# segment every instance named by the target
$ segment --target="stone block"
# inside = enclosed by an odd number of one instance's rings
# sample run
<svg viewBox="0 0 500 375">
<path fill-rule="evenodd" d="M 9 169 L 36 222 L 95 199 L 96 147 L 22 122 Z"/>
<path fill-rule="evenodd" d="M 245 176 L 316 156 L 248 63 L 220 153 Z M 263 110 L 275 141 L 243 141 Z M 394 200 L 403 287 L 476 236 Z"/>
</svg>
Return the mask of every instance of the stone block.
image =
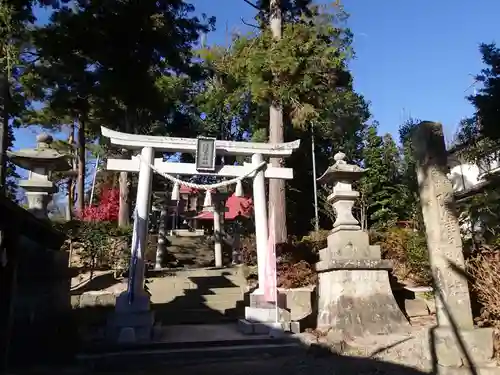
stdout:
<svg viewBox="0 0 500 375">
<path fill-rule="evenodd" d="M 125 328 L 121 328 L 119 333 L 118 340 L 117 340 L 119 344 L 126 344 L 135 343 L 136 341 L 135 329 L 131 327 L 123 327 Z"/>
<path fill-rule="evenodd" d="M 425 301 L 429 310 L 430 314 L 434 315 L 435 313 L 436 315 L 436 304 L 434 299 L 425 299 Z"/>
<path fill-rule="evenodd" d="M 281 338 L 285 336 L 285 332 L 286 332 L 282 324 L 280 323 L 270 323 L 268 324 L 269 328 L 269 332 L 268 333 L 271 338 Z"/>
<path fill-rule="evenodd" d="M 382 270 L 390 271 L 393 267 L 392 261 L 384 259 L 333 259 L 327 260 L 322 260 L 316 263 L 316 268 L 317 272 L 333 271 L 338 270 L 375 270 L 373 271 Z"/>
<path fill-rule="evenodd" d="M 88 307 L 93 307 L 97 305 L 97 303 L 98 295 L 93 293 L 82 293 L 80 297 L 80 306 L 81 308 Z"/>
<path fill-rule="evenodd" d="M 239 319 L 238 322 L 238 331 L 244 334 L 248 334 L 246 335 L 252 334 L 254 333 L 253 326 L 253 324 L 245 319 Z"/>
<path fill-rule="evenodd" d="M 154 313 L 150 311 L 141 311 L 143 312 L 131 313 L 119 313 L 115 312 L 108 317 L 106 332 L 107 338 L 112 341 L 119 340 L 121 335 L 125 335 L 121 339 L 124 340 L 131 336 L 130 330 L 133 330 L 134 342 L 146 342 L 150 341 L 153 333 L 154 317 Z"/>
<path fill-rule="evenodd" d="M 251 334 L 262 335 L 269 334 L 273 330 L 278 330 L 278 329 L 282 332 L 290 332 L 291 328 L 290 322 L 282 322 L 278 323 L 272 322 L 255 322 L 249 321 L 245 319 L 240 319 L 238 322 L 238 329 L 241 333 L 249 335 Z"/>
<path fill-rule="evenodd" d="M 245 307 L 245 319 L 252 322 L 274 322 L 276 319 L 276 311 L 273 307 L 272 309 L 263 308 Z M 288 322 L 291 320 L 290 313 L 283 309 L 279 309 L 279 320 Z"/>
<path fill-rule="evenodd" d="M 132 303 L 129 303 L 129 297 L 127 291 L 121 293 L 117 298 L 116 296 L 116 301 L 115 308 L 117 312 L 122 313 L 133 313 L 143 311 L 150 311 L 150 296 L 145 292 L 136 294 Z"/>
<path fill-rule="evenodd" d="M 500 375 L 500 368 L 496 366 L 492 367 L 485 367 L 475 368 L 473 373 L 470 368 L 460 367 L 462 368 L 452 367 L 437 366 L 437 371 L 436 375 L 473 375 L 471 374 L 478 375 Z"/>
<path fill-rule="evenodd" d="M 80 306 L 80 295 L 72 295 L 71 298 L 71 304 L 72 308 L 79 308 Z"/>
<path fill-rule="evenodd" d="M 302 332 L 302 329 L 299 321 L 291 321 L 290 324 L 290 332 L 297 334 Z"/>
<path fill-rule="evenodd" d="M 249 299 L 250 297 L 250 307 L 255 308 L 275 309 L 275 303 L 273 302 L 266 301 L 264 295 L 256 294 L 250 294 Z M 278 306 L 283 309 L 287 309 L 287 295 L 278 291 L 277 298 L 278 302 Z"/>
<path fill-rule="evenodd" d="M 356 230 L 358 231 L 340 231 L 332 233 L 328 236 L 327 241 L 328 247 L 320 251 L 320 260 L 339 259 L 381 259 L 380 247 L 376 245 L 370 246 L 368 234 L 367 232 Z"/>
<path fill-rule="evenodd" d="M 102 294 L 97 296 L 96 303 L 96 305 L 101 306 L 114 306 L 116 302 L 116 295 L 115 295 L 111 293 L 104 293 Z"/>
<path fill-rule="evenodd" d="M 430 333 L 431 341 L 434 345 L 439 365 L 447 367 L 456 367 L 467 366 L 467 361 L 466 357 L 462 352 L 457 335 L 451 327 L 437 327 L 432 329 Z M 468 355 L 476 367 L 490 362 L 494 355 L 493 340 L 493 329 L 489 328 L 479 328 L 470 330 L 459 330 L 459 335 L 460 339 L 464 345 Z"/>
<path fill-rule="evenodd" d="M 292 321 L 298 321 L 303 319 L 311 315 L 313 311 L 313 302 L 315 298 L 315 292 L 314 288 L 299 288 L 295 289 L 284 289 L 279 291 L 286 295 L 286 306 L 290 313 Z"/>
<path fill-rule="evenodd" d="M 115 327 L 135 327 L 148 326 L 152 327 L 154 323 L 154 313 L 151 311 L 141 311 L 143 312 L 129 313 L 120 313 L 116 312 L 111 315 L 108 320 L 108 325 Z"/>
<path fill-rule="evenodd" d="M 426 301 L 422 299 L 417 298 L 415 299 L 409 299 L 404 301 L 405 312 L 409 318 L 415 317 L 425 316 L 429 315 L 429 310 Z"/>
<path fill-rule="evenodd" d="M 409 323 L 397 304 L 391 290 L 387 271 L 375 270 L 338 270 L 319 273 L 318 296 L 318 312 L 317 321 L 318 327 L 338 330 L 353 336 L 362 336 L 366 334 L 387 334 L 410 329 Z"/>
</svg>

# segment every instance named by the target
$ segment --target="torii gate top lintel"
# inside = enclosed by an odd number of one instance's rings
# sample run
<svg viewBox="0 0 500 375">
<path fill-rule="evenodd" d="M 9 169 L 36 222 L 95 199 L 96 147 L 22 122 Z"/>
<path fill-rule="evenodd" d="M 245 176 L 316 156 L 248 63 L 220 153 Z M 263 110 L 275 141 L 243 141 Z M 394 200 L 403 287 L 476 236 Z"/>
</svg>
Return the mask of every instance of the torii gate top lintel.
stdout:
<svg viewBox="0 0 500 375">
<path fill-rule="evenodd" d="M 185 152 L 192 153 L 196 152 L 197 142 L 197 138 L 182 138 L 131 134 L 115 131 L 105 127 L 101 127 L 102 136 L 109 138 L 112 144 L 121 146 L 128 149 L 141 149 L 145 147 L 151 147 L 157 151 L 172 152 Z M 223 153 L 235 155 L 250 155 L 258 153 L 264 156 L 290 156 L 300 145 L 300 140 L 284 143 L 275 144 L 267 143 L 241 142 L 215 140 L 216 153 L 220 154 Z"/>
</svg>

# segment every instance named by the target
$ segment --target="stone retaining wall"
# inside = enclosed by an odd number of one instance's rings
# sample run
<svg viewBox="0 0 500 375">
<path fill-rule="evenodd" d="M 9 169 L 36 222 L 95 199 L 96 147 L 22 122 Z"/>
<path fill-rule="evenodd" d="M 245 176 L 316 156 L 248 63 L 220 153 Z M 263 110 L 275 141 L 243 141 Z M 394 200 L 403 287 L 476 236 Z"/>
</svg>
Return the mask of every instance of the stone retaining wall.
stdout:
<svg viewBox="0 0 500 375">
<path fill-rule="evenodd" d="M 54 356 L 62 358 L 66 355 L 70 356 L 68 343 L 73 341 L 76 337 L 71 318 L 70 287 L 70 276 L 68 266 L 68 253 L 43 247 L 26 237 L 22 236 L 19 243 L 19 250 L 18 269 L 13 309 L 13 321 L 10 345 L 10 362 L 14 364 L 23 363 L 25 354 L 29 352 L 31 361 L 43 361 L 50 360 Z M 49 338 L 50 345 L 46 345 Z"/>
</svg>

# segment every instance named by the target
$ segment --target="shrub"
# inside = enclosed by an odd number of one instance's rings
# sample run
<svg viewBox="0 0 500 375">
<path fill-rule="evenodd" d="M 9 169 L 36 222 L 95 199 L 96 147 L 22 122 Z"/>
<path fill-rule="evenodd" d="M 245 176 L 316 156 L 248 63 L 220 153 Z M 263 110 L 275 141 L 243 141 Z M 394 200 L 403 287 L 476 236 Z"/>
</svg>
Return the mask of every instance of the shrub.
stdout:
<svg viewBox="0 0 500 375">
<path fill-rule="evenodd" d="M 132 233 L 131 228 L 119 228 L 115 223 L 111 222 L 87 221 L 74 220 L 62 223 L 54 223 L 55 227 L 67 235 L 69 239 L 65 246 L 68 251 L 70 243 L 79 256 L 84 268 L 92 270 L 99 269 L 120 269 L 126 267 L 130 258 L 129 246 L 131 241 Z"/>
<path fill-rule="evenodd" d="M 246 265 L 251 266 L 256 266 L 257 262 L 256 244 L 255 235 L 244 236 L 241 242 L 241 262 Z"/>
<path fill-rule="evenodd" d="M 280 287 L 289 289 L 290 288 L 296 288 L 308 286 L 312 285 L 316 285 L 317 281 L 317 274 L 313 268 L 310 264 L 303 260 L 296 263 L 282 263 L 278 264 L 278 271 L 277 286 Z"/>
<path fill-rule="evenodd" d="M 467 260 L 467 270 L 471 278 L 473 291 L 476 295 L 481 306 L 480 316 L 475 319 L 479 325 L 484 326 L 486 325 L 500 327 L 500 253 L 497 248 L 484 246 L 481 250 L 472 257 Z"/>
<path fill-rule="evenodd" d="M 393 261 L 394 265 L 393 274 L 397 277 L 399 281 L 410 281 L 418 285 L 431 285 L 432 279 L 425 237 L 423 233 L 406 228 L 392 228 L 385 232 L 370 232 L 370 242 L 381 246 L 382 257 Z"/>
<path fill-rule="evenodd" d="M 110 221 L 115 221 L 118 219 L 119 205 L 119 198 L 120 196 L 119 189 L 115 188 L 107 188 L 102 190 L 99 203 L 97 205 L 87 206 L 82 212 L 78 213 L 79 219 L 87 221 L 101 221 L 105 222 Z"/>
<path fill-rule="evenodd" d="M 293 240 L 288 243 L 277 244 L 276 247 L 278 282 L 278 287 L 289 288 L 297 288 L 316 284 L 317 276 L 314 265 L 318 260 L 319 250 L 326 247 L 326 241 L 329 231 L 320 231 L 316 233 L 312 232 L 307 236 L 305 236 L 300 240 Z M 257 260 L 255 235 L 245 237 L 242 241 L 242 248 L 241 252 L 242 258 L 242 262 L 246 265 L 253 266 L 257 264 Z"/>
</svg>

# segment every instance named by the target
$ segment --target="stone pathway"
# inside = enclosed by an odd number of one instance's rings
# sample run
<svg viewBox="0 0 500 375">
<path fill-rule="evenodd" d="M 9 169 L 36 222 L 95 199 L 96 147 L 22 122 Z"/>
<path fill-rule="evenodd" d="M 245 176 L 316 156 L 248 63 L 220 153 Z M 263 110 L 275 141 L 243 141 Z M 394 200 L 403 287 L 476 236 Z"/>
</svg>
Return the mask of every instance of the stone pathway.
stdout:
<svg viewBox="0 0 500 375">
<path fill-rule="evenodd" d="M 378 336 L 369 336 L 347 341 L 346 350 L 340 355 L 327 350 L 313 350 L 305 345 L 301 349 L 276 355 L 270 352 L 252 354 L 252 347 L 235 356 L 231 355 L 215 358 L 196 355 L 198 359 L 183 362 L 182 358 L 173 364 L 169 359 L 156 356 L 152 361 L 150 356 L 141 361 L 141 354 L 136 355 L 137 360 L 131 362 L 131 366 L 125 365 L 125 370 L 109 368 L 105 371 L 78 367 L 62 369 L 40 369 L 29 371 L 11 373 L 22 375 L 51 375 L 55 373 L 63 375 L 104 374 L 115 375 L 163 375 L 168 368 L 168 375 L 219 375 L 227 373 L 233 375 L 301 375 L 305 374 L 318 375 L 413 375 L 434 374 L 428 348 L 428 329 L 435 324 L 434 317 L 413 319 L 412 329 L 407 333 Z M 234 325 L 207 325 L 201 326 L 165 327 L 163 342 L 191 342 L 244 339 Z M 455 369 L 443 374 L 470 374 L 468 369 Z M 300 334 L 293 336 L 305 343 L 308 334 Z M 497 372 L 480 372 L 479 374 L 497 374 Z M 492 371 L 498 370 L 491 366 Z M 203 351 L 207 349 L 198 348 Z"/>
<path fill-rule="evenodd" d="M 197 364 L 169 366 L 168 363 L 160 363 L 155 366 L 145 363 L 143 369 L 125 371 L 91 371 L 75 368 L 56 371 L 61 375 L 71 375 L 96 374 L 121 375 L 125 374 L 136 375 L 162 375 L 166 373 L 170 375 L 219 375 L 223 374 L 240 375 L 302 375 L 306 374 L 317 375 L 424 375 L 425 373 L 410 368 L 368 359 L 362 359 L 334 355 L 320 358 L 305 354 L 300 356 L 273 358 L 267 356 L 250 359 L 243 359 L 239 358 L 214 362 L 206 361 Z M 50 375 L 54 374 L 54 369 L 41 369 L 28 372 L 16 372 L 11 375 Z"/>
<path fill-rule="evenodd" d="M 208 236 L 193 237 L 167 236 L 168 242 L 167 251 L 169 259 L 169 263 L 173 266 L 179 267 L 193 268 L 213 266 L 214 264 L 214 254 L 213 245 Z"/>
<path fill-rule="evenodd" d="M 225 340 L 229 341 L 240 340 L 249 340 L 249 335 L 245 335 L 238 330 L 236 322 L 233 324 L 207 324 L 181 325 L 163 326 L 161 329 L 161 337 L 158 341 L 166 343 L 171 343 L 198 342 L 221 341 Z M 252 335 L 250 338 L 255 339 L 264 339 L 268 338 L 268 335 Z"/>
</svg>

